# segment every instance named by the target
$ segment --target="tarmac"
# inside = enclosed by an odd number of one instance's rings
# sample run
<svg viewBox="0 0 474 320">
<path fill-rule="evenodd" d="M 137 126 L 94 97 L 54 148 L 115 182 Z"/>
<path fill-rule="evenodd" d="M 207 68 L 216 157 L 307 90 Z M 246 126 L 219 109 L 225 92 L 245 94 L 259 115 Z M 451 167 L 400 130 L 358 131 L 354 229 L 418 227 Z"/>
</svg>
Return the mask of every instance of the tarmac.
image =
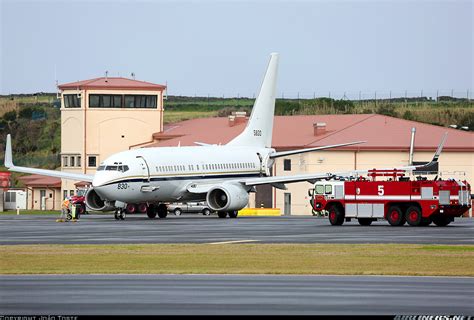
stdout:
<svg viewBox="0 0 474 320">
<path fill-rule="evenodd" d="M 471 301 L 474 294 L 474 278 L 426 277 L 334 276 L 237 275 L 42 275 L 29 276 L 0 276 L 0 309 L 3 315 L 12 314 L 88 315 L 115 314 L 200 315 L 246 315 L 283 314 L 303 315 L 307 314 L 322 315 L 412 315 L 416 314 L 431 315 L 474 315 L 474 306 Z"/>
<path fill-rule="evenodd" d="M 406 225 L 402 227 L 392 227 L 385 221 L 378 221 L 369 226 L 360 226 L 357 221 L 346 222 L 341 226 L 331 226 L 327 218 L 318 218 L 310 216 L 252 217 L 239 217 L 235 219 L 219 219 L 216 215 L 204 216 L 197 214 L 186 214 L 179 216 L 169 215 L 164 219 L 149 219 L 143 214 L 128 215 L 124 221 L 116 221 L 111 214 L 81 215 L 79 222 L 55 223 L 57 216 L 51 215 L 0 215 L 0 245 L 31 244 L 97 244 L 150 243 L 206 243 L 227 242 L 236 243 L 240 242 L 263 243 L 380 243 L 443 244 L 474 244 L 474 219 L 459 218 L 446 227 L 438 227 L 433 224 L 427 227 L 413 227 Z"/>
<path fill-rule="evenodd" d="M 474 315 L 474 306 L 471 301 L 474 294 L 474 277 L 344 276 L 234 275 L 119 275 L 0 275 L 0 309 L 3 315 L 13 314 L 26 315 L 116 315 L 120 314 L 191 315 L 286 315 L 415 315 Z M 372 226 L 361 226 L 355 221 L 339 226 L 331 226 L 326 218 L 307 217 L 240 217 L 236 219 L 220 219 L 213 215 L 185 214 L 178 217 L 172 215 L 165 219 L 148 219 L 144 214 L 130 215 L 123 221 L 116 221 L 112 215 L 93 214 L 82 216 L 78 222 L 57 223 L 55 215 L 0 215 L 0 245 L 37 244 L 189 243 L 364 243 L 473 244 L 474 220 L 465 218 L 458 220 L 446 227 L 390 227 L 386 221 L 375 222 Z"/>
</svg>

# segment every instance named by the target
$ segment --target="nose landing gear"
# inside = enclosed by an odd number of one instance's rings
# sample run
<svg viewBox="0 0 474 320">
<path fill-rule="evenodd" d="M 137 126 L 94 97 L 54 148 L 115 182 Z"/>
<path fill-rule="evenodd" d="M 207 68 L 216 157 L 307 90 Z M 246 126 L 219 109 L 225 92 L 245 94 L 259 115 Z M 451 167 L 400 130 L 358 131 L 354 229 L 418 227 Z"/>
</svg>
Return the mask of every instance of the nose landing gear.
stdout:
<svg viewBox="0 0 474 320">
<path fill-rule="evenodd" d="M 114 216 L 116 220 L 125 220 L 126 214 L 126 210 L 122 208 L 120 208 L 115 210 Z"/>
</svg>

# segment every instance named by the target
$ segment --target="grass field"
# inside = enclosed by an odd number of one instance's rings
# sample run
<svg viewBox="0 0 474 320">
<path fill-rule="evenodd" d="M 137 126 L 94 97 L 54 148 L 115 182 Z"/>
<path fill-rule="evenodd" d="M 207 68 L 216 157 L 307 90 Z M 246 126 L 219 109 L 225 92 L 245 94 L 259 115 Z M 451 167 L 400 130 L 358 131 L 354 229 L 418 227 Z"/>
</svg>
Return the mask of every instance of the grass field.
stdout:
<svg viewBox="0 0 474 320">
<path fill-rule="evenodd" d="M 166 124 L 173 123 L 182 121 L 187 120 L 199 118 L 206 118 L 213 117 L 217 116 L 218 112 L 219 111 L 181 111 L 167 110 L 164 114 L 164 120 L 163 118 L 164 124 Z"/>
<path fill-rule="evenodd" d="M 394 244 L 132 244 L 128 245 L 12 245 L 0 246 L 0 274 L 195 274 L 323 274 L 346 275 L 413 275 L 436 276 L 474 276 L 474 246 Z"/>
<path fill-rule="evenodd" d="M 48 215 L 55 214 L 59 215 L 61 211 L 57 210 L 20 210 L 20 215 Z M 9 211 L 0 212 L 0 215 L 16 215 L 18 211 L 14 210 L 7 210 Z"/>
</svg>

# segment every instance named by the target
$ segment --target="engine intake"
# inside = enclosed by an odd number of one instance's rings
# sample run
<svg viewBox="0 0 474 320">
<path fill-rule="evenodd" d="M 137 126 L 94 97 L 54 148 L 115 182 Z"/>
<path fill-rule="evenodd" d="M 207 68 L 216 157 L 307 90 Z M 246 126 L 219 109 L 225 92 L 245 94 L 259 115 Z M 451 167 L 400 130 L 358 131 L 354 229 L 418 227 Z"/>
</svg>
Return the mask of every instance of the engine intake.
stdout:
<svg viewBox="0 0 474 320">
<path fill-rule="evenodd" d="M 249 198 L 248 192 L 245 189 L 237 185 L 227 184 L 225 185 L 217 186 L 213 188 L 208 192 L 206 197 L 207 203 L 210 208 L 215 211 L 232 211 L 239 210 L 243 208 L 248 204 Z"/>
<path fill-rule="evenodd" d="M 100 197 L 93 188 L 89 188 L 86 193 L 85 196 L 85 203 L 87 207 L 94 211 L 110 211 L 114 209 L 114 207 L 110 202 L 106 201 L 105 201 L 101 198 Z"/>
</svg>

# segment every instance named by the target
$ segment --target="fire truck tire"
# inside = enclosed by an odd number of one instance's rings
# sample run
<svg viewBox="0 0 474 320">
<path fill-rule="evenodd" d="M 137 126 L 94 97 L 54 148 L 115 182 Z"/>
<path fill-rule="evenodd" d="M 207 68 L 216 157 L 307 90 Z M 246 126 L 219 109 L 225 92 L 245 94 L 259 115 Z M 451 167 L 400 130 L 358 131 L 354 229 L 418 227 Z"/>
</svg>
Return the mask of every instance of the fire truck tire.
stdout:
<svg viewBox="0 0 474 320">
<path fill-rule="evenodd" d="M 334 205 L 329 208 L 329 214 L 328 214 L 331 225 L 342 225 L 344 222 L 344 213 L 339 206 L 335 205 Z"/>
<path fill-rule="evenodd" d="M 432 220 L 435 225 L 441 227 L 447 226 L 451 221 L 452 220 L 448 217 L 440 216 L 432 216 Z"/>
<path fill-rule="evenodd" d="M 415 206 L 410 206 L 406 211 L 405 216 L 406 220 L 410 226 L 420 226 L 422 222 L 423 219 L 421 211 L 419 207 Z"/>
<path fill-rule="evenodd" d="M 372 224 L 373 220 L 370 218 L 359 218 L 358 221 L 360 225 L 365 226 L 370 226 Z"/>
<path fill-rule="evenodd" d="M 422 218 L 422 220 L 420 224 L 420 226 L 429 226 L 431 224 L 432 220 L 429 218 Z"/>
<path fill-rule="evenodd" d="M 391 206 L 388 211 L 387 216 L 387 220 L 391 226 L 400 226 L 404 225 L 405 221 L 406 221 L 404 216 L 399 206 Z"/>
</svg>

